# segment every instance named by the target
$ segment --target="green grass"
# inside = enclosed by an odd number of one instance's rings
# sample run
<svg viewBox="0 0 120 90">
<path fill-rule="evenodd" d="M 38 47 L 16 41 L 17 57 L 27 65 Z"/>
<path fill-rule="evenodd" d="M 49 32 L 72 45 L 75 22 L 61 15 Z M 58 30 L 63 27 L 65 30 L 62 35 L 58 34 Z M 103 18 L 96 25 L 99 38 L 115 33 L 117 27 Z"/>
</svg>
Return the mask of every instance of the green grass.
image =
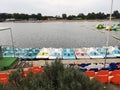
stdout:
<svg viewBox="0 0 120 90">
<path fill-rule="evenodd" d="M 7 70 L 7 67 L 9 69 L 13 64 L 14 66 L 14 64 L 17 60 L 17 58 L 11 57 L 3 57 L 5 58 L 0 58 L 0 71 L 3 70 L 5 70 L 5 66 Z"/>
</svg>

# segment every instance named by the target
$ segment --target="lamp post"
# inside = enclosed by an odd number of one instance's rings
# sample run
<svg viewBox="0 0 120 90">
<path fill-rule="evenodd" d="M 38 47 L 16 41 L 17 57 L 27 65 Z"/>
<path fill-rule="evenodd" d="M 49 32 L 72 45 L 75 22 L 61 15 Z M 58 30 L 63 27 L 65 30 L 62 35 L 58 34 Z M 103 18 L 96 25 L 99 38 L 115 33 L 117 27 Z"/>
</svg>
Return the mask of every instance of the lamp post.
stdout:
<svg viewBox="0 0 120 90">
<path fill-rule="evenodd" d="M 13 54 L 15 58 L 15 52 L 14 47 L 13 36 L 12 29 L 10 28 L 0 28 L 0 31 L 3 31 L 10 30 L 11 38 L 12 46 L 13 50 Z"/>
</svg>

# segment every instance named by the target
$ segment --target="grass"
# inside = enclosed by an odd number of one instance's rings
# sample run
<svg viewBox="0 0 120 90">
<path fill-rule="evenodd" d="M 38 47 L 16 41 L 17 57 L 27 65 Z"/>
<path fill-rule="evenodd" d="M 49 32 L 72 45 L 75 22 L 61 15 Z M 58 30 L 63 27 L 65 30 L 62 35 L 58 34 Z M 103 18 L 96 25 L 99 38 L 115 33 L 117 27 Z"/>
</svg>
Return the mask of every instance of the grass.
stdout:
<svg viewBox="0 0 120 90">
<path fill-rule="evenodd" d="M 14 66 L 14 64 L 17 60 L 17 58 L 11 57 L 3 57 L 5 58 L 0 58 L 0 71 L 2 70 L 9 69 L 13 64 Z"/>
</svg>

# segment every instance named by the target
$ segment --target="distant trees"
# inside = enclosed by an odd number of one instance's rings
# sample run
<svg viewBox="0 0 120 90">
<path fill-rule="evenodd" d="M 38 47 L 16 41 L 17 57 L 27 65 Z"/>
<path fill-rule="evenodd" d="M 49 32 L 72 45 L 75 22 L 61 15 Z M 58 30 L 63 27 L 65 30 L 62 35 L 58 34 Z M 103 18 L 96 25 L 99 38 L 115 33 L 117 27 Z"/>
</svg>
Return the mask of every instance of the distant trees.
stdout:
<svg viewBox="0 0 120 90">
<path fill-rule="evenodd" d="M 0 13 L 0 21 L 5 21 L 7 19 L 11 19 L 12 18 L 16 20 L 56 20 L 54 19 L 59 20 L 59 19 L 74 20 L 80 20 L 89 19 L 87 20 L 92 19 L 92 20 L 97 19 L 108 19 L 110 15 L 108 14 L 106 14 L 102 12 L 94 13 L 93 11 L 92 13 L 88 13 L 87 15 L 82 14 L 84 13 L 80 13 L 77 15 L 68 15 L 64 13 L 61 17 L 57 15 L 55 16 L 42 16 L 42 14 L 40 13 L 34 14 L 28 15 L 30 14 L 19 13 L 15 13 L 11 14 L 7 13 Z M 117 10 L 113 11 L 113 12 L 112 16 L 116 19 L 120 19 L 120 12 Z"/>
<path fill-rule="evenodd" d="M 8 18 L 12 18 L 12 15 L 10 14 L 4 13 L 0 13 L 0 19 L 4 20 Z"/>
<path fill-rule="evenodd" d="M 66 18 L 69 20 L 75 20 L 77 17 L 74 15 L 70 15 Z"/>
<path fill-rule="evenodd" d="M 14 13 L 12 16 L 12 18 L 15 18 L 17 20 L 28 20 L 29 19 L 29 15 L 27 14 L 22 14 L 24 13 L 18 14 L 20 13 Z"/>
<path fill-rule="evenodd" d="M 117 10 L 113 12 L 112 16 L 116 18 L 120 18 L 120 14 L 118 10 Z"/>
<path fill-rule="evenodd" d="M 43 18 L 41 13 L 28 15 L 29 14 L 17 13 L 10 14 L 6 13 L 0 13 L 0 19 L 5 19 L 3 20 L 8 19 L 9 19 L 13 18 L 17 20 L 28 20 L 32 18 L 33 19 L 38 20 L 42 20 Z"/>
<path fill-rule="evenodd" d="M 62 14 L 62 18 L 64 19 L 67 19 L 67 14 Z"/>
<path fill-rule="evenodd" d="M 88 19 L 97 19 L 96 16 L 96 15 L 93 11 L 92 13 L 88 13 L 87 18 Z"/>
<path fill-rule="evenodd" d="M 42 15 L 43 14 L 39 13 L 37 15 L 37 20 L 42 20 Z"/>
<path fill-rule="evenodd" d="M 70 15 L 66 18 L 69 20 L 80 20 L 89 19 L 87 20 L 91 19 L 89 20 L 100 19 L 108 19 L 110 15 L 111 14 L 106 14 L 102 12 L 94 13 L 93 11 L 92 13 L 88 13 L 87 15 L 82 14 L 84 13 L 80 13 L 76 16 L 74 15 Z M 116 19 L 120 19 L 120 14 L 118 10 L 117 10 L 113 12 L 112 16 Z M 63 15 L 65 14 L 62 14 L 62 17 L 64 20 Z M 66 13 L 65 16 L 67 16 Z"/>
<path fill-rule="evenodd" d="M 85 19 L 86 17 L 83 13 L 79 13 L 77 17 L 81 19 Z"/>
<path fill-rule="evenodd" d="M 96 18 L 99 19 L 106 19 L 108 17 L 103 13 L 100 12 L 96 14 Z"/>
</svg>

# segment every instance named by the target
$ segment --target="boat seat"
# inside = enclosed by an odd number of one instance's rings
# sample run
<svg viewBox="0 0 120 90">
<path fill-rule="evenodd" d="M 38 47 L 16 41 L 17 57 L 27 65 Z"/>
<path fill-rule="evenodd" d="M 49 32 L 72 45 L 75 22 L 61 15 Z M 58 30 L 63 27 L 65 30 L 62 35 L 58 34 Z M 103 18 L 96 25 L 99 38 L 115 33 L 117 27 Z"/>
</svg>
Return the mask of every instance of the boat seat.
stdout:
<svg viewBox="0 0 120 90">
<path fill-rule="evenodd" d="M 95 53 L 94 51 L 94 55 L 97 55 L 96 51 Z"/>
<path fill-rule="evenodd" d="M 63 54 L 66 56 L 66 53 Z"/>
<path fill-rule="evenodd" d="M 69 52 L 68 55 L 69 56 L 70 56 Z"/>
<path fill-rule="evenodd" d="M 44 53 L 41 54 L 44 55 Z"/>
<path fill-rule="evenodd" d="M 84 53 L 81 53 L 81 56 L 84 56 Z"/>
</svg>

